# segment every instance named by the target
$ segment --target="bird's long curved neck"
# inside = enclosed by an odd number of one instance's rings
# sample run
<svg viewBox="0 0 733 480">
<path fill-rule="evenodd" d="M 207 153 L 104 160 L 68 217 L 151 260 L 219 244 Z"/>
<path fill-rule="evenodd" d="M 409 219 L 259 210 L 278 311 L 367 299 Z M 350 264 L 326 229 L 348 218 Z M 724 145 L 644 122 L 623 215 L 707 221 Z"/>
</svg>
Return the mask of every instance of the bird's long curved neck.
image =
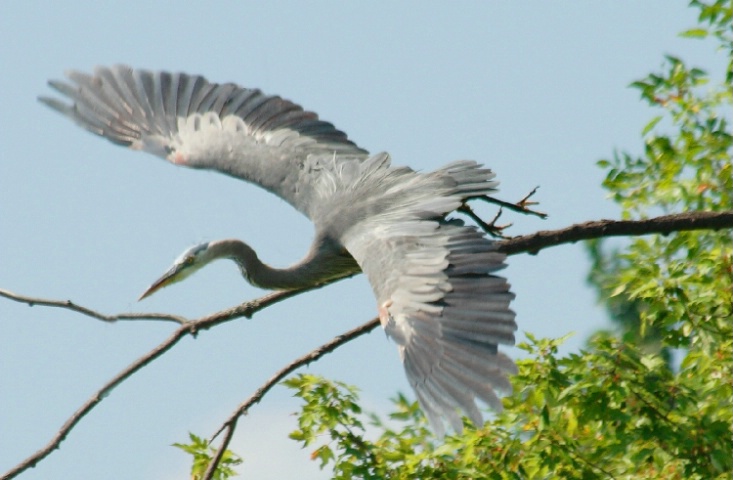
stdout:
<svg viewBox="0 0 733 480">
<path fill-rule="evenodd" d="M 210 243 L 209 247 L 210 261 L 219 258 L 228 258 L 233 260 L 238 264 L 243 275 L 252 285 L 262 288 L 276 290 L 289 290 L 318 285 L 334 279 L 348 276 L 360 271 L 355 261 L 348 256 L 338 257 L 334 255 L 319 255 L 317 248 L 312 249 L 310 253 L 301 261 L 291 267 L 280 269 L 271 267 L 260 260 L 254 250 L 248 244 L 236 239 L 227 239 Z"/>
</svg>

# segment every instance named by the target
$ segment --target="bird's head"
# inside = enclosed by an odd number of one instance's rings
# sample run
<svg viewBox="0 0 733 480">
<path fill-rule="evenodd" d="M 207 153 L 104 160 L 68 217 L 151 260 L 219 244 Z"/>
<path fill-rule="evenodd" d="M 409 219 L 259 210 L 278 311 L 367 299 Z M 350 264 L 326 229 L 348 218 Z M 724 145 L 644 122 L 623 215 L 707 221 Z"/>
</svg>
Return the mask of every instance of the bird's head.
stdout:
<svg viewBox="0 0 733 480">
<path fill-rule="evenodd" d="M 140 296 L 138 300 L 139 301 L 151 295 L 157 291 L 169 285 L 179 282 L 183 280 L 201 268 L 212 260 L 209 249 L 210 243 L 206 242 L 193 246 L 185 251 L 174 261 L 173 265 Z"/>
</svg>

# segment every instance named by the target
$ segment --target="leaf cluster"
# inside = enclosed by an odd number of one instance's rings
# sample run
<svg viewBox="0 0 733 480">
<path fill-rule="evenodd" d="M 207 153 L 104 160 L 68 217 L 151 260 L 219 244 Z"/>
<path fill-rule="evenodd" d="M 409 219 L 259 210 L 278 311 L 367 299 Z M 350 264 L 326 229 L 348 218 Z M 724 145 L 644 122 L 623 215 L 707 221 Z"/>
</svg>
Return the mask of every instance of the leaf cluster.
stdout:
<svg viewBox="0 0 733 480">
<path fill-rule="evenodd" d="M 333 469 L 333 478 L 389 478 L 512 479 L 545 478 L 585 479 L 604 478 L 630 479 L 639 478 L 727 478 L 732 467 L 730 441 L 730 408 L 725 403 L 733 392 L 729 382 L 722 393 L 719 379 L 731 370 L 707 361 L 707 371 L 701 372 L 696 357 L 683 366 L 680 375 L 701 380 L 701 385 L 682 383 L 659 356 L 644 354 L 614 338 L 596 339 L 593 350 L 558 358 L 557 348 L 563 341 L 531 338 L 530 343 L 519 346 L 530 354 L 530 359 L 519 362 L 520 372 L 514 379 L 516 393 L 505 400 L 505 411 L 478 430 L 466 422 L 464 435 L 447 437 L 442 445 L 435 442 L 416 403 L 411 403 L 401 396 L 393 400 L 395 409 L 387 422 L 373 415 L 369 416 L 369 429 L 363 428 L 367 417 L 354 407 L 355 393 L 350 387 L 312 376 L 297 376 L 287 383 L 305 402 L 300 428 L 291 436 L 310 448 L 317 444 L 312 456 Z M 314 392 L 329 392 L 327 400 Z M 717 398 L 719 403 L 700 401 L 708 398 Z"/>
<path fill-rule="evenodd" d="M 192 433 L 189 433 L 189 437 L 190 443 L 176 443 L 172 445 L 193 456 L 191 471 L 191 480 L 202 480 L 210 463 L 218 451 L 209 444 L 211 442 Z M 242 464 L 243 460 L 232 451 L 226 449 L 212 477 L 213 480 L 226 480 L 237 475 L 237 473 L 232 467 Z"/>
</svg>

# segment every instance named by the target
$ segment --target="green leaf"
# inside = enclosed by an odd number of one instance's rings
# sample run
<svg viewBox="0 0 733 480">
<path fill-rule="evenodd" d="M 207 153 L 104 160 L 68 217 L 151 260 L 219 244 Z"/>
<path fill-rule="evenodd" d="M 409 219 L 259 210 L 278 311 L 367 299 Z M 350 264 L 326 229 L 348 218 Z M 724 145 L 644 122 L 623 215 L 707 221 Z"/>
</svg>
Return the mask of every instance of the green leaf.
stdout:
<svg viewBox="0 0 733 480">
<path fill-rule="evenodd" d="M 642 136 L 646 136 L 662 119 L 664 117 L 660 116 L 656 116 L 649 122 L 645 125 L 642 131 Z"/>
<path fill-rule="evenodd" d="M 683 38 L 706 38 L 709 33 L 707 29 L 701 28 L 693 28 L 680 33 L 679 36 Z"/>
</svg>

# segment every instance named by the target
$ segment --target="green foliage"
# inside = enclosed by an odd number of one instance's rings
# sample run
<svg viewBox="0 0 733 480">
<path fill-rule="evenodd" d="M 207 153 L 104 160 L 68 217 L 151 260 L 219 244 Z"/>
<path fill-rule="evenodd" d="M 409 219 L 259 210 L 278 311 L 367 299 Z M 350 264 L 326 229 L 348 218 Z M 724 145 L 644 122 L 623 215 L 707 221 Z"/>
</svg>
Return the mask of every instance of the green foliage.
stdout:
<svg viewBox="0 0 733 480">
<path fill-rule="evenodd" d="M 191 480 L 200 480 L 205 473 L 212 459 L 216 454 L 217 450 L 210 446 L 210 442 L 189 432 L 190 443 L 186 444 L 175 443 L 174 446 L 193 456 L 193 461 L 191 471 Z M 232 467 L 242 463 L 242 459 L 231 451 L 227 450 L 224 453 L 221 461 L 213 475 L 213 480 L 226 480 L 237 475 L 237 473 Z"/>
<path fill-rule="evenodd" d="M 308 447 L 321 442 L 313 452 L 323 467 L 330 465 L 336 479 L 359 478 L 373 479 L 382 478 L 406 479 L 433 478 L 468 479 L 479 478 L 498 479 L 556 478 L 573 479 L 613 478 L 622 479 L 648 478 L 685 479 L 728 478 L 732 467 L 730 430 L 731 408 L 730 365 L 692 357 L 675 375 L 657 355 L 646 355 L 616 339 L 608 338 L 594 340 L 593 351 L 557 358 L 557 347 L 562 341 L 532 338 L 529 344 L 520 345 L 532 358 L 519 362 L 520 373 L 513 379 L 516 393 L 505 400 L 505 411 L 478 431 L 467 424 L 463 436 L 448 436 L 442 445 L 431 435 L 416 403 L 411 404 L 402 396 L 394 400 L 395 410 L 387 423 L 372 415 L 370 423 L 379 436 L 374 440 L 367 439 L 363 425 L 365 420 L 353 403 L 358 399 L 349 387 L 311 376 L 299 376 L 287 382 L 305 402 L 300 429 L 291 435 Z M 721 355 L 731 352 L 730 340 L 720 348 Z M 697 379 L 690 384 L 680 381 L 680 377 Z"/>
<path fill-rule="evenodd" d="M 608 171 L 604 186 L 621 208 L 623 218 L 644 218 L 658 214 L 694 210 L 728 211 L 733 208 L 733 166 L 731 159 L 733 140 L 730 131 L 730 114 L 733 103 L 733 90 L 728 79 L 713 86 L 704 70 L 689 67 L 678 58 L 667 56 L 665 70 L 633 83 L 632 87 L 640 91 L 642 100 L 662 111 L 643 128 L 644 154 L 638 157 L 627 153 L 616 153 L 612 160 L 600 160 L 599 165 Z M 670 359 L 661 342 L 661 336 L 667 336 L 666 347 L 688 347 L 693 324 L 704 330 L 716 327 L 731 311 L 725 305 L 726 294 L 725 285 L 718 285 L 718 291 L 711 289 L 716 279 L 730 275 L 731 253 L 731 232 L 688 232 L 662 237 L 635 238 L 623 251 L 608 250 L 598 241 L 588 243 L 593 265 L 588 281 L 596 286 L 613 319 L 618 322 L 627 339 L 643 346 L 646 351 L 660 351 Z M 733 42 L 731 26 L 731 7 L 729 2 L 702 3 L 695 1 L 691 4 L 700 10 L 700 27 L 684 32 L 684 36 L 696 38 L 712 33 L 723 49 L 730 53 Z M 705 322 L 708 306 L 717 321 Z M 726 77 L 730 78 L 732 60 L 729 54 Z M 683 317 L 689 322 L 668 328 Z M 654 300 L 666 297 L 670 302 L 660 303 Z"/>
<path fill-rule="evenodd" d="M 716 0 L 712 2 L 704 2 L 697 0 L 692 0 L 690 4 L 693 7 L 699 9 L 698 21 L 699 26 L 681 33 L 680 35 L 687 38 L 704 38 L 710 35 L 714 36 L 717 40 L 722 51 L 729 55 L 733 50 L 733 31 L 731 27 L 733 12 L 729 0 Z M 729 57 L 729 61 L 726 73 L 726 82 L 729 84 L 733 83 L 733 57 Z"/>
<path fill-rule="evenodd" d="M 638 158 L 627 153 L 616 154 L 612 160 L 601 160 L 598 165 L 609 170 L 604 185 L 611 192 L 613 199 L 622 206 L 624 218 L 677 211 L 681 208 L 704 210 L 721 210 L 730 205 L 733 186 L 730 155 L 732 140 L 729 123 L 723 114 L 728 113 L 731 105 L 731 85 L 724 85 L 704 91 L 702 87 L 708 85 L 709 79 L 702 69 L 688 67 L 678 58 L 667 56 L 667 71 L 633 82 L 632 86 L 640 91 L 642 99 L 654 107 L 663 109 L 662 114 L 657 116 L 644 128 L 645 154 Z M 672 125 L 673 134 L 667 135 L 657 131 L 663 119 Z"/>
<path fill-rule="evenodd" d="M 335 478 L 348 478 L 357 477 L 372 478 L 378 475 L 371 465 L 350 461 L 359 458 L 371 459 L 373 453 L 367 442 L 363 441 L 364 427 L 358 416 L 362 411 L 357 402 L 357 394 L 354 388 L 339 382 L 328 382 L 312 375 L 299 375 L 282 383 L 296 391 L 296 395 L 306 401 L 298 419 L 299 429 L 289 435 L 292 439 L 302 442 L 304 446 L 309 446 L 325 434 L 337 447 L 326 444 L 319 447 L 312 453 L 311 458 L 320 460 L 322 468 L 335 460 L 338 466 L 335 472 Z"/>
</svg>

